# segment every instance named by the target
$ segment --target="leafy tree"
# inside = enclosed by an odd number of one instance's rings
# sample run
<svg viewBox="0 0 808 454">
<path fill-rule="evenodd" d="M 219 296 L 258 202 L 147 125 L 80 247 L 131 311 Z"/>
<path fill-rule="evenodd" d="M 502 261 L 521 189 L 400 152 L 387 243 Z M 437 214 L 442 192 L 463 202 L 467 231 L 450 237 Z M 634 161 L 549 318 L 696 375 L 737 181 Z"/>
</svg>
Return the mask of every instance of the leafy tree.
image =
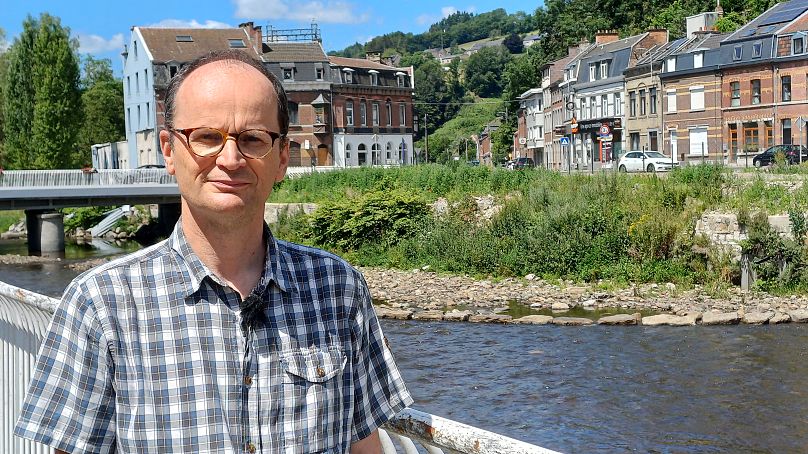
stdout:
<svg viewBox="0 0 808 454">
<path fill-rule="evenodd" d="M 31 145 L 31 136 L 33 124 L 34 96 L 35 96 L 33 78 L 31 72 L 35 60 L 34 53 L 34 43 L 39 26 L 38 22 L 29 15 L 23 24 L 23 31 L 15 40 L 8 52 L 8 66 L 4 84 L 4 97 L 3 101 L 4 121 L 3 127 L 5 140 L 4 144 L 6 165 L 10 168 L 22 169 L 33 168 L 34 157 Z"/>
<path fill-rule="evenodd" d="M 5 83 L 8 65 L 8 53 L 6 50 L 6 46 L 5 31 L 0 27 L 0 167 L 5 163 L 4 154 L 4 124 L 3 105 L 5 97 Z"/>
<path fill-rule="evenodd" d="M 503 42 L 503 46 L 505 46 L 511 54 L 519 54 L 523 52 L 524 48 L 522 39 L 517 33 L 512 33 L 507 36 Z"/>
<path fill-rule="evenodd" d="M 544 55 L 543 50 L 538 46 L 531 46 L 525 54 L 514 59 L 506 65 L 503 76 L 505 81 L 503 95 L 503 100 L 515 100 L 523 93 L 532 88 L 541 86 L 541 77 L 540 68 L 549 61 Z"/>
<path fill-rule="evenodd" d="M 744 20 L 739 13 L 731 12 L 726 14 L 717 20 L 714 25 L 719 32 L 724 33 L 729 33 L 733 32 L 742 26 L 745 21 Z"/>
<path fill-rule="evenodd" d="M 501 95 L 503 87 L 503 81 L 501 75 L 502 70 L 512 58 L 508 51 L 502 46 L 485 47 L 469 57 L 464 67 L 465 81 L 464 83 L 466 88 L 481 97 L 497 97 Z"/>
<path fill-rule="evenodd" d="M 62 27 L 58 18 L 43 13 L 40 18 L 33 48 L 34 64 L 32 69 L 34 92 L 34 100 L 33 121 L 31 131 L 32 143 L 36 148 L 33 167 L 41 169 L 64 168 L 75 166 L 71 156 L 78 130 L 81 124 L 81 102 L 79 88 L 79 71 L 78 60 L 73 49 L 76 43 L 71 43 L 69 29 Z"/>
<path fill-rule="evenodd" d="M 87 53 L 82 59 L 82 75 L 80 85 L 82 90 L 86 90 L 92 87 L 99 82 L 106 82 L 115 81 L 113 73 L 111 61 L 107 58 L 97 59 Z"/>
<path fill-rule="evenodd" d="M 123 140 L 125 128 L 123 87 L 119 80 L 99 80 L 81 95 L 84 116 L 84 120 L 77 137 L 77 145 L 72 160 L 75 166 L 91 160 L 90 151 L 92 145 Z"/>
</svg>

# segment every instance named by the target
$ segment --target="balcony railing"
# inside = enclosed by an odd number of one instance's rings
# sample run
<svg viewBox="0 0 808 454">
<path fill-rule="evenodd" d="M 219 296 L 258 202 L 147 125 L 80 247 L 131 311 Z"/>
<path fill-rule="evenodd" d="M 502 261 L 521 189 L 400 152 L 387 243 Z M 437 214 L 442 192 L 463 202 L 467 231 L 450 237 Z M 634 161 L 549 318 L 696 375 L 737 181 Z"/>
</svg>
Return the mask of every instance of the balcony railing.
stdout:
<svg viewBox="0 0 808 454">
<path fill-rule="evenodd" d="M 52 298 L 0 282 L 0 389 L 4 403 L 0 420 L 0 453 L 52 453 L 51 448 L 13 436 L 13 428 L 30 381 L 38 350 L 58 301 Z M 388 422 L 380 432 L 384 454 L 416 454 L 424 452 L 431 454 L 451 453 L 464 454 L 552 454 L 556 452 L 437 416 L 412 409 L 405 409 Z"/>
</svg>

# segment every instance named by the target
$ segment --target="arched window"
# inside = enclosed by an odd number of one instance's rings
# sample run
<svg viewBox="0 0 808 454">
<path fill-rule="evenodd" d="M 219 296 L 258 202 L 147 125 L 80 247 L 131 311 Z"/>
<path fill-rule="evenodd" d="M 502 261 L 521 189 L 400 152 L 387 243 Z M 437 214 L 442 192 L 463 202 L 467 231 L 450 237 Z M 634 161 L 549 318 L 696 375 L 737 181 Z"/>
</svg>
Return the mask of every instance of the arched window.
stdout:
<svg viewBox="0 0 808 454">
<path fill-rule="evenodd" d="M 347 166 L 351 165 L 351 150 L 352 148 L 350 143 L 349 143 L 345 145 L 345 165 Z"/>
<path fill-rule="evenodd" d="M 391 142 L 387 142 L 386 147 L 386 153 L 385 164 L 390 164 L 392 160 L 392 155 L 393 145 Z"/>
<path fill-rule="evenodd" d="M 372 146 L 372 152 L 371 161 L 372 165 L 377 165 L 381 163 L 381 148 L 379 143 L 374 143 Z"/>
<path fill-rule="evenodd" d="M 359 166 L 363 166 L 368 165 L 367 153 L 367 149 L 365 144 L 359 144 L 358 147 L 358 154 L 357 152 L 358 164 Z"/>
</svg>

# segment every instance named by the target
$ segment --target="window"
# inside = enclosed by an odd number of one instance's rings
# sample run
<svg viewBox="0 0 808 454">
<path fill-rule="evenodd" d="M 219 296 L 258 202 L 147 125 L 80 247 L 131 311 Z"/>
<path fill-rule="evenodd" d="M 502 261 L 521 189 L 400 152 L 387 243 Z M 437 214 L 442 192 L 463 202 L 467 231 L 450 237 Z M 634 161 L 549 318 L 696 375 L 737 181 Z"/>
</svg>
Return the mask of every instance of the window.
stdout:
<svg viewBox="0 0 808 454">
<path fill-rule="evenodd" d="M 629 94 L 630 101 L 629 114 L 630 117 L 635 117 L 637 114 L 637 105 L 636 92 L 632 91 Z"/>
<path fill-rule="evenodd" d="M 315 69 L 315 74 L 316 80 L 323 80 L 324 75 L 324 71 L 323 68 L 320 67 Z"/>
<path fill-rule="evenodd" d="M 149 81 L 148 76 L 148 69 L 144 69 L 144 86 L 146 91 L 148 92 L 149 87 L 148 85 Z"/>
<path fill-rule="evenodd" d="M 589 98 L 584 98 L 583 101 L 585 105 L 585 111 L 584 118 L 592 118 L 591 106 L 589 102 Z"/>
<path fill-rule="evenodd" d="M 380 107 L 378 102 L 373 102 L 372 105 L 372 125 L 375 126 L 379 126 L 380 124 L 379 114 L 380 114 Z"/>
<path fill-rule="evenodd" d="M 133 47 L 134 59 L 137 60 L 138 54 L 138 45 L 137 41 L 134 41 L 133 43 Z"/>
<path fill-rule="evenodd" d="M 590 98 L 590 102 L 591 102 L 593 106 L 593 110 L 595 118 L 600 118 L 604 115 L 603 114 L 601 107 L 601 106 L 600 102 L 599 104 L 597 98 L 593 97 L 594 98 Z"/>
<path fill-rule="evenodd" d="M 653 130 L 648 132 L 649 144 L 649 150 L 659 151 L 658 135 L 657 131 Z"/>
<path fill-rule="evenodd" d="M 176 42 L 193 42 L 193 39 L 191 35 L 176 35 L 175 38 Z"/>
<path fill-rule="evenodd" d="M 392 105 L 390 100 L 387 100 L 385 105 L 386 111 L 386 125 L 388 126 L 392 126 Z"/>
<path fill-rule="evenodd" d="M 695 86 L 690 88 L 690 110 L 704 110 L 704 86 Z"/>
<path fill-rule="evenodd" d="M 742 46 L 740 45 L 736 45 L 733 50 L 733 59 L 734 61 L 741 60 L 742 56 Z"/>
<path fill-rule="evenodd" d="M 147 128 L 151 125 L 149 125 L 150 113 L 150 104 L 148 101 L 146 104 L 145 113 L 146 126 Z"/>
<path fill-rule="evenodd" d="M 350 143 L 349 143 L 345 145 L 345 157 L 346 165 L 349 165 L 351 157 L 351 150 L 352 148 Z"/>
<path fill-rule="evenodd" d="M 131 96 L 131 77 L 129 76 L 127 76 L 127 96 Z"/>
<path fill-rule="evenodd" d="M 353 101 L 350 100 L 346 102 L 346 125 L 349 126 L 354 126 L 354 108 Z"/>
<path fill-rule="evenodd" d="M 773 125 L 772 121 L 765 121 L 764 123 L 767 147 L 770 147 L 774 145 L 773 126 Z"/>
<path fill-rule="evenodd" d="M 796 37 L 795 35 L 792 39 L 792 54 L 797 55 L 801 54 L 805 52 L 805 36 Z"/>
<path fill-rule="evenodd" d="M 376 86 L 377 84 L 378 86 L 378 73 L 374 72 L 370 72 L 370 85 Z"/>
<path fill-rule="evenodd" d="M 284 68 L 282 69 L 283 73 L 283 80 L 292 81 L 294 80 L 294 68 Z"/>
<path fill-rule="evenodd" d="M 228 39 L 228 43 L 230 48 L 246 48 L 246 46 L 243 40 L 241 39 Z"/>
<path fill-rule="evenodd" d="M 791 76 L 790 75 L 786 76 L 781 76 L 781 98 L 782 102 L 791 101 L 792 96 L 791 95 Z"/>
<path fill-rule="evenodd" d="M 640 148 L 640 134 L 637 132 L 631 132 L 630 135 L 630 149 L 635 150 L 639 150 Z"/>
<path fill-rule="evenodd" d="M 605 94 L 601 96 L 601 108 L 604 117 L 606 116 L 610 116 L 612 115 L 609 111 L 608 113 L 608 109 L 607 94 L 606 96 Z"/>
<path fill-rule="evenodd" d="M 319 105 L 314 108 L 315 117 L 314 124 L 317 125 L 324 125 L 325 123 L 325 110 L 323 106 Z"/>
<path fill-rule="evenodd" d="M 392 143 L 388 142 L 387 141 L 386 148 L 386 159 L 385 163 L 390 163 L 392 159 Z"/>
<path fill-rule="evenodd" d="M 677 110 L 677 96 L 675 90 L 668 90 L 666 94 L 667 96 L 667 111 L 674 114 Z"/>
<path fill-rule="evenodd" d="M 288 110 L 289 120 L 290 124 L 295 125 L 299 124 L 299 111 L 298 104 L 290 101 L 286 104 L 288 105 Z"/>
<path fill-rule="evenodd" d="M 399 103 L 399 125 L 403 127 L 404 126 L 406 126 L 406 104 L 404 103 Z"/>
<path fill-rule="evenodd" d="M 136 89 L 136 93 L 139 93 L 139 72 L 137 72 L 135 73 L 136 79 L 136 83 L 135 81 Z"/>
<path fill-rule="evenodd" d="M 175 77 L 178 71 L 178 69 L 177 65 L 169 65 L 169 70 L 170 78 L 171 78 Z"/>
<path fill-rule="evenodd" d="M 649 99 L 650 113 L 652 114 L 656 114 L 657 112 L 657 88 L 652 86 L 649 90 Z"/>
<path fill-rule="evenodd" d="M 782 140 L 783 144 L 792 144 L 792 123 L 791 119 L 781 119 L 782 127 Z"/>
<path fill-rule="evenodd" d="M 733 123 L 728 125 L 729 129 L 729 150 L 732 155 L 737 155 L 739 151 L 738 144 L 738 130 L 736 124 Z"/>
<path fill-rule="evenodd" d="M 344 71 L 345 77 L 345 83 L 347 84 L 351 84 L 353 83 L 352 72 L 350 71 Z"/>
<path fill-rule="evenodd" d="M 608 77 L 608 61 L 604 61 L 600 63 L 600 79 L 604 79 Z"/>
<path fill-rule="evenodd" d="M 360 125 L 363 126 L 367 126 L 367 119 L 366 104 L 365 100 L 361 100 L 359 105 L 360 109 Z"/>
<path fill-rule="evenodd" d="M 142 129 L 141 126 L 141 107 L 139 104 L 137 107 L 137 120 L 136 127 L 138 131 Z"/>
<path fill-rule="evenodd" d="M 594 63 L 590 63 L 589 66 L 589 80 L 592 81 L 596 80 L 596 66 Z"/>
<path fill-rule="evenodd" d="M 703 52 L 698 52 L 694 54 L 693 59 L 693 67 L 695 68 L 699 68 L 703 67 Z"/>
<path fill-rule="evenodd" d="M 405 87 L 405 75 L 402 74 L 398 74 L 397 77 L 397 83 L 398 87 Z"/>
<path fill-rule="evenodd" d="M 762 54 L 762 42 L 757 42 L 753 43 L 752 47 L 753 49 L 753 58 L 760 58 Z"/>
<path fill-rule="evenodd" d="M 133 132 L 132 124 L 131 119 L 131 108 L 127 108 L 126 115 L 127 129 L 131 132 Z"/>
<path fill-rule="evenodd" d="M 644 117 L 647 113 L 646 98 L 646 91 L 645 89 L 641 89 L 640 91 L 639 89 L 639 101 L 640 115 Z"/>
<path fill-rule="evenodd" d="M 757 123 L 743 123 L 744 145 L 744 149 L 752 152 L 756 152 L 760 149 L 759 140 L 759 134 L 758 127 Z"/>
<path fill-rule="evenodd" d="M 671 57 L 667 59 L 666 66 L 666 70 L 667 72 L 671 72 L 676 71 L 676 57 Z"/>
<path fill-rule="evenodd" d="M 755 79 L 751 81 L 751 104 L 755 105 L 761 103 L 761 84 L 760 86 L 761 81 L 759 79 Z"/>
<path fill-rule="evenodd" d="M 740 82 L 735 81 L 730 83 L 731 99 L 731 106 L 736 107 L 741 105 L 740 94 Z"/>
<path fill-rule="evenodd" d="M 619 93 L 615 93 L 614 96 L 614 106 L 615 116 L 621 116 L 622 114 L 622 101 L 621 94 Z"/>
</svg>

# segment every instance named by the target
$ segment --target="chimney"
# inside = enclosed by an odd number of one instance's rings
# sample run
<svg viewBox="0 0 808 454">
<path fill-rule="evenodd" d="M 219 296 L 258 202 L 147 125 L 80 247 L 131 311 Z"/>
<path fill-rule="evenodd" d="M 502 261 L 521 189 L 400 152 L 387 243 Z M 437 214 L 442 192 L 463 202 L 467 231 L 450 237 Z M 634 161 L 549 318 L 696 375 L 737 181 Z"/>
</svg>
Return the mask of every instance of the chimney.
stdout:
<svg viewBox="0 0 808 454">
<path fill-rule="evenodd" d="M 595 35 L 595 44 L 601 45 L 616 41 L 618 40 L 619 36 L 618 32 L 615 30 L 600 30 Z"/>
<path fill-rule="evenodd" d="M 667 29 L 663 28 L 652 28 L 647 31 L 649 35 L 650 41 L 654 45 L 662 45 L 667 43 L 669 39 L 669 33 Z M 648 46 L 649 48 L 652 46 Z"/>
<path fill-rule="evenodd" d="M 262 40 L 263 40 L 261 29 L 261 26 L 254 26 L 254 22 L 251 21 L 239 24 L 239 28 L 244 29 L 247 34 L 253 45 L 257 49 L 261 49 Z"/>
<path fill-rule="evenodd" d="M 381 56 L 382 56 L 381 52 L 374 52 L 368 51 L 370 52 L 366 52 L 366 60 L 371 61 L 378 63 L 381 63 Z"/>
</svg>

